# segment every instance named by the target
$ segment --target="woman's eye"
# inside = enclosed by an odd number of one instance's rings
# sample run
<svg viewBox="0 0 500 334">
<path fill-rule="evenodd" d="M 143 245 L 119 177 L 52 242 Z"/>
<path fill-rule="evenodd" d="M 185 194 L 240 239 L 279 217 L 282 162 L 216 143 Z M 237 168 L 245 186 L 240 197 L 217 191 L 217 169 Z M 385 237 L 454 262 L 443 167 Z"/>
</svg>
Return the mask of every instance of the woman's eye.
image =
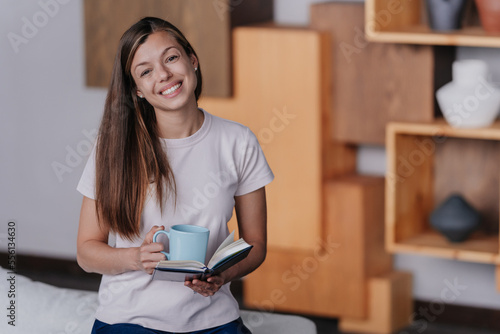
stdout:
<svg viewBox="0 0 500 334">
<path fill-rule="evenodd" d="M 171 62 L 175 61 L 178 57 L 177 55 L 172 55 L 174 56 L 170 56 L 166 58 L 166 62 Z"/>
<path fill-rule="evenodd" d="M 142 77 L 150 73 L 152 71 L 150 70 L 146 70 L 142 72 L 140 76 L 141 77 Z"/>
</svg>

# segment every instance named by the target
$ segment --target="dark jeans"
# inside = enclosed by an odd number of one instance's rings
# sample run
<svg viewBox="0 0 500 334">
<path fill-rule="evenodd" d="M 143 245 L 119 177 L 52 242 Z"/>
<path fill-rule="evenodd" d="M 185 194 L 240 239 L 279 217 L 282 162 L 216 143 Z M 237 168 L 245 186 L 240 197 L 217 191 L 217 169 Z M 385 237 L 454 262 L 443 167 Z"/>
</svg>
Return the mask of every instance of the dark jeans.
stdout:
<svg viewBox="0 0 500 334">
<path fill-rule="evenodd" d="M 139 325 L 131 324 L 118 324 L 110 325 L 96 319 L 91 334 L 175 334 L 175 333 L 145 328 Z M 192 332 L 189 334 L 251 334 L 250 330 L 244 325 L 242 320 L 239 318 L 231 322 L 221 326 L 199 331 Z"/>
</svg>

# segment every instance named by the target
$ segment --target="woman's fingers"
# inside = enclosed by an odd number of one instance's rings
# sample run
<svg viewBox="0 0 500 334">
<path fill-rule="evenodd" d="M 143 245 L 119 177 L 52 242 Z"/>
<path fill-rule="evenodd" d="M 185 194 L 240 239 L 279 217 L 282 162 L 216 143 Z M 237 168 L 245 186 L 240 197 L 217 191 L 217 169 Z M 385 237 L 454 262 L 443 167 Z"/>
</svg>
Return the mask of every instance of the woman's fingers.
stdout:
<svg viewBox="0 0 500 334">
<path fill-rule="evenodd" d="M 164 226 L 153 226 L 149 232 L 146 235 L 142 245 L 139 249 L 139 261 L 141 266 L 143 270 L 149 274 L 152 274 L 154 269 L 159 261 L 165 260 L 166 256 L 160 252 L 164 250 L 164 247 L 162 243 L 153 243 L 153 237 L 156 232 L 160 230 L 164 230 Z"/>
<path fill-rule="evenodd" d="M 191 281 L 185 281 L 185 286 L 189 287 L 194 291 L 206 297 L 214 295 L 220 288 L 223 285 L 224 281 L 221 277 L 217 276 L 211 276 L 207 281 L 203 281 L 195 279 Z"/>
<path fill-rule="evenodd" d="M 141 249 L 141 253 L 140 257 L 142 262 L 153 261 L 157 262 L 160 261 L 165 260 L 165 256 L 163 253 L 159 253 L 164 250 L 163 244 L 159 243 L 154 243 L 150 244 L 142 245 L 140 249 Z"/>
<path fill-rule="evenodd" d="M 146 235 L 144 241 L 144 243 L 149 243 L 147 244 L 153 243 L 153 237 L 156 232 L 160 230 L 164 230 L 164 226 L 158 226 L 154 225 Z"/>
</svg>

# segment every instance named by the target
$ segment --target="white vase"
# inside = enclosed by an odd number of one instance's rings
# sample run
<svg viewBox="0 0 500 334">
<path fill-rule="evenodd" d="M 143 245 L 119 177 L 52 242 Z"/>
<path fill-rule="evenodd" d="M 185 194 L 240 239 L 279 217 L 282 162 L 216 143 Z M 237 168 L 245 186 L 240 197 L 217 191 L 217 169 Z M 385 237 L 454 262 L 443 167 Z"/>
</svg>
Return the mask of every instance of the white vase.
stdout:
<svg viewBox="0 0 500 334">
<path fill-rule="evenodd" d="M 453 62 L 452 73 L 453 80 L 436 91 L 436 96 L 437 100 L 445 119 L 451 126 L 459 128 L 473 128 L 486 127 L 492 124 L 496 119 L 500 110 L 500 90 L 494 87 L 487 79 L 488 68 L 486 62 L 479 60 L 462 60 Z"/>
</svg>

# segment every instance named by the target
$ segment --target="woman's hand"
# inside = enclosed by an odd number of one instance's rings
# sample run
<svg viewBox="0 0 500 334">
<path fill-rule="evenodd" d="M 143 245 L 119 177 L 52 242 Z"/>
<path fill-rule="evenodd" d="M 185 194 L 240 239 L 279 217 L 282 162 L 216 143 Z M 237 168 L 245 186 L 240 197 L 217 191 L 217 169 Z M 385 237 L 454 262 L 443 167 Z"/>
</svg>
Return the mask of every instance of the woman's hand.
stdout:
<svg viewBox="0 0 500 334">
<path fill-rule="evenodd" d="M 266 228 L 267 216 L 266 211 L 265 188 L 263 187 L 255 191 L 245 195 L 235 197 L 235 206 L 240 237 L 244 238 L 245 241 L 254 246 L 251 251 L 245 259 L 217 275 L 209 277 L 206 281 L 195 280 L 191 281 L 185 281 L 185 285 L 194 291 L 204 296 L 213 296 L 224 284 L 244 276 L 256 269 L 264 261 L 266 254 L 266 245 L 267 237 Z"/>
<path fill-rule="evenodd" d="M 223 276 L 223 272 L 219 275 L 211 276 L 206 281 L 202 281 L 197 279 L 193 279 L 192 281 L 185 281 L 185 286 L 189 287 L 195 292 L 200 294 L 205 297 L 212 296 L 226 283 L 225 279 Z"/>
<path fill-rule="evenodd" d="M 164 247 L 162 243 L 153 242 L 153 237 L 156 232 L 160 230 L 164 230 L 164 226 L 153 226 L 151 230 L 147 233 L 141 247 L 138 248 L 137 259 L 137 266 L 138 270 L 142 270 L 148 273 L 148 274 L 152 274 L 157 263 L 158 262 L 166 259 L 165 255 L 159 252 L 164 251 Z"/>
</svg>

